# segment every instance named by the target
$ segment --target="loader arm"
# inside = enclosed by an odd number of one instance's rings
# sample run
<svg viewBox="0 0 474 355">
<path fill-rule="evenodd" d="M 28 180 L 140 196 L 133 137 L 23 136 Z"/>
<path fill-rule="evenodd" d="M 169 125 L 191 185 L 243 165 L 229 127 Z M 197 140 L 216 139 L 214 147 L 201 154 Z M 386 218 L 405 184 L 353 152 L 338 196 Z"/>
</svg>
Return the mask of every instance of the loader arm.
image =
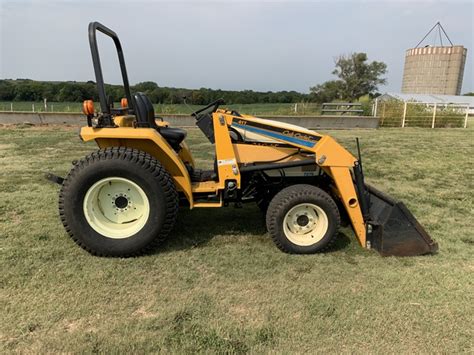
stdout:
<svg viewBox="0 0 474 355">
<path fill-rule="evenodd" d="M 331 177 L 335 185 L 335 192 L 340 198 L 350 219 L 352 226 L 361 246 L 367 247 L 366 229 L 366 224 L 362 215 L 361 204 L 350 170 L 354 168 L 357 159 L 333 139 L 329 136 L 325 136 L 314 146 L 314 151 L 316 155 L 316 161 L 321 168 Z"/>
<path fill-rule="evenodd" d="M 294 147 L 304 151 L 314 153 L 315 162 L 331 179 L 333 193 L 338 196 L 349 218 L 354 231 L 361 246 L 368 249 L 373 248 L 385 256 L 393 255 L 400 256 L 420 255 L 436 252 L 438 248 L 437 243 L 432 239 L 402 202 L 398 202 L 363 182 L 362 168 L 357 159 L 333 138 L 299 126 L 258 118 L 248 115 L 242 115 L 234 116 L 234 112 L 219 110 L 214 115 L 224 116 L 230 127 L 234 128 L 247 139 L 273 144 L 272 142 Z M 240 160 L 248 158 L 239 156 Z"/>
</svg>

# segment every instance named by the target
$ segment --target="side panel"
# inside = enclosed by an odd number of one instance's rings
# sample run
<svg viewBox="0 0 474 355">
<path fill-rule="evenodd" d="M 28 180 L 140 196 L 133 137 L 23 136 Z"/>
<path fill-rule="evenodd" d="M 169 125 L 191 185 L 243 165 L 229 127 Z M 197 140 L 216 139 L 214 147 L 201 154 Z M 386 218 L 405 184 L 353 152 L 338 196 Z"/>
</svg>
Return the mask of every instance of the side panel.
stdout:
<svg viewBox="0 0 474 355">
<path fill-rule="evenodd" d="M 193 205 L 193 200 L 190 177 L 188 172 L 183 162 L 179 156 L 159 134 L 156 130 L 148 128 L 104 128 L 82 127 L 80 133 L 81 137 L 85 141 L 95 140 L 100 148 L 112 146 L 124 146 L 138 149 L 146 152 L 158 159 L 172 176 L 179 191 L 182 191 L 188 200 L 192 209 Z"/>
<path fill-rule="evenodd" d="M 246 142 L 250 142 L 281 143 L 288 144 L 292 146 L 310 150 L 322 137 L 320 134 L 302 127 L 280 122 L 253 117 L 244 115 L 240 117 L 233 117 L 231 127 L 238 131 Z"/>
<path fill-rule="evenodd" d="M 233 146 L 237 160 L 239 164 L 266 162 L 278 160 L 280 162 L 284 162 L 294 160 L 298 160 L 302 158 L 296 155 L 292 156 L 291 155 L 298 152 L 295 147 L 288 147 L 269 146 L 249 144 L 233 144 Z"/>
</svg>

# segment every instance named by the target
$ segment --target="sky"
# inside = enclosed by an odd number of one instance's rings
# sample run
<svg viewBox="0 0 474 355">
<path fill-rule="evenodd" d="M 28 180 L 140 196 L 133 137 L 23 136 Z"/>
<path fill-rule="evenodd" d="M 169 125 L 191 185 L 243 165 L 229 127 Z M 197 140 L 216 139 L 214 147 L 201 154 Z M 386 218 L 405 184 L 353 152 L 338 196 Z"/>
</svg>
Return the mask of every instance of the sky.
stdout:
<svg viewBox="0 0 474 355">
<path fill-rule="evenodd" d="M 95 80 L 91 60 L 87 32 L 88 22 L 98 21 L 111 28 L 119 35 L 124 51 L 130 83 L 155 80 L 160 86 L 267 91 L 294 90 L 307 93 L 310 87 L 335 78 L 331 73 L 337 56 L 354 52 L 366 52 L 370 60 L 383 61 L 388 65 L 387 85 L 379 87 L 380 92 L 391 91 L 399 92 L 401 88 L 405 50 L 414 47 L 437 21 L 441 22 L 453 43 L 464 45 L 468 50 L 462 93 L 474 91 L 474 1 L 338 1 L 269 1 L 231 0 L 209 1 L 53 0 L 0 0 L 0 79 L 27 78 L 37 80 L 63 81 L 68 80 L 82 81 Z M 120 84 L 121 79 L 112 41 L 99 35 L 99 45 L 105 82 Z M 430 36 L 424 44 L 434 44 L 435 36 Z"/>
</svg>

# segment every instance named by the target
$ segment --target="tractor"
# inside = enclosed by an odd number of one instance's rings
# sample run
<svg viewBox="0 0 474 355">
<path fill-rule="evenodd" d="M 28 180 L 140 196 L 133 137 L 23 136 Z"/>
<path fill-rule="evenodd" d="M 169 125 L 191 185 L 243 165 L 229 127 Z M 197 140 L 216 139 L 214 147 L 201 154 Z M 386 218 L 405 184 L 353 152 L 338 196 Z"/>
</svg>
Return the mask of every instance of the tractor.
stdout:
<svg viewBox="0 0 474 355">
<path fill-rule="evenodd" d="M 192 114 L 198 127 L 216 150 L 213 170 L 202 170 L 197 167 L 186 141 L 187 132 L 156 116 L 150 99 L 142 92 L 131 93 L 121 42 L 115 32 L 98 22 L 89 24 L 89 39 L 101 111 L 95 111 L 93 100 L 85 100 L 83 110 L 88 123 L 80 129 L 80 137 L 84 142 L 95 141 L 99 149 L 74 163 L 72 168 L 65 178 L 49 174 L 49 179 L 60 184 L 59 205 L 60 218 L 68 234 L 80 246 L 94 255 L 120 257 L 136 256 L 155 248 L 171 235 L 180 208 L 224 208 L 230 205 L 242 206 L 249 203 L 256 203 L 264 213 L 268 232 L 278 248 L 287 253 L 310 254 L 327 250 L 334 243 L 341 221 L 347 221 L 351 226 L 359 243 L 363 248 L 374 249 L 384 256 L 410 256 L 435 253 L 439 247 L 402 202 L 397 201 L 365 183 L 360 148 L 357 159 L 333 138 L 299 126 L 251 116 L 221 107 L 223 100 L 213 102 Z M 125 96 L 117 108 L 106 92 L 97 42 L 97 31 L 113 39 L 117 51 Z"/>
</svg>

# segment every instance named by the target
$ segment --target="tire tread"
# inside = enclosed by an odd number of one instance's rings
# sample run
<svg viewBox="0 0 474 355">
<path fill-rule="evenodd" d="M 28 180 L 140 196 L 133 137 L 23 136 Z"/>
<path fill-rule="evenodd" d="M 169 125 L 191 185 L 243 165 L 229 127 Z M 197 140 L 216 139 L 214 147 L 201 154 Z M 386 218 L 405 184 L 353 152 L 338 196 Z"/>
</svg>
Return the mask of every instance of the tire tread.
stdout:
<svg viewBox="0 0 474 355">
<path fill-rule="evenodd" d="M 140 250 L 120 256 L 127 257 L 137 256 L 149 252 L 154 249 L 165 240 L 175 225 L 179 207 L 178 196 L 174 182 L 171 176 L 161 164 L 159 161 L 147 153 L 133 148 L 125 147 L 107 147 L 109 148 L 100 149 L 88 155 L 76 162 L 64 180 L 60 190 L 58 207 L 60 219 L 66 231 L 76 244 L 93 255 L 100 256 L 108 256 L 107 254 L 98 252 L 88 247 L 71 229 L 68 224 L 65 214 L 65 199 L 68 194 L 69 189 L 79 171 L 80 171 L 92 164 L 105 160 L 121 159 L 137 165 L 141 168 L 151 173 L 162 188 L 165 196 L 166 213 L 163 225 L 158 236 L 150 243 Z"/>
<path fill-rule="evenodd" d="M 325 200 L 335 213 L 336 219 L 335 233 L 332 237 L 324 246 L 317 250 L 317 252 L 324 252 L 331 248 L 335 242 L 338 228 L 339 230 L 340 223 L 340 217 L 337 206 L 331 196 L 321 189 L 312 185 L 302 184 L 298 184 L 286 188 L 277 193 L 268 206 L 266 217 L 266 225 L 274 243 L 282 251 L 288 253 L 296 253 L 294 250 L 283 244 L 278 236 L 278 223 L 277 218 L 280 211 L 286 208 L 288 201 L 300 198 L 312 198 L 316 197 Z"/>
</svg>

